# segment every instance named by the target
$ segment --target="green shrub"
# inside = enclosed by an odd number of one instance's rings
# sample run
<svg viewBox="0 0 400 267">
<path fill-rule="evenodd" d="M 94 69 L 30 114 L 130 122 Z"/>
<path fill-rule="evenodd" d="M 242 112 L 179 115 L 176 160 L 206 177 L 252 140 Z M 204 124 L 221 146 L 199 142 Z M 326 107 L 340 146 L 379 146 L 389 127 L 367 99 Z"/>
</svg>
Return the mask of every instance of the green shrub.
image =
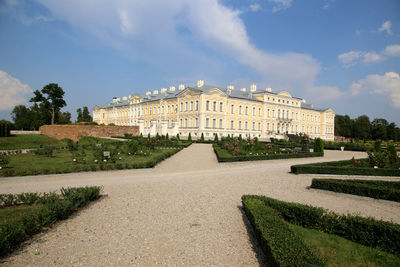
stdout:
<svg viewBox="0 0 400 267">
<path fill-rule="evenodd" d="M 323 154 L 324 150 L 324 143 L 322 139 L 320 138 L 316 138 L 314 142 L 314 152 L 322 152 Z"/>
<path fill-rule="evenodd" d="M 285 222 L 279 217 L 279 213 L 272 208 L 267 206 L 262 200 L 249 197 L 243 195 L 242 200 L 243 207 L 246 214 L 255 231 L 257 237 L 260 242 L 262 249 L 266 256 L 268 265 L 275 266 L 323 266 L 324 264 L 302 241 L 295 233 L 291 231 Z"/>
<path fill-rule="evenodd" d="M 28 237 L 37 233 L 43 228 L 41 227 L 49 226 L 57 220 L 68 218 L 74 210 L 85 205 L 90 201 L 97 199 L 100 195 L 101 188 L 94 186 L 95 187 L 73 188 L 61 189 L 61 195 L 57 195 L 56 193 L 45 193 L 42 195 L 35 193 L 30 193 L 11 195 L 1 195 L 0 199 L 3 206 L 7 204 L 13 203 L 13 205 L 20 204 L 31 204 L 35 203 L 45 205 L 36 210 L 33 210 L 24 214 L 20 220 L 13 221 L 0 224 L 0 256 L 3 256 L 9 253 Z"/>
<path fill-rule="evenodd" d="M 296 224 L 307 228 L 320 230 L 324 232 L 334 234 L 345 238 L 351 241 L 359 243 L 363 245 L 380 249 L 396 255 L 400 255 L 400 248 L 399 244 L 400 236 L 400 225 L 383 221 L 351 215 L 339 215 L 322 209 L 309 206 L 281 201 L 263 196 L 245 196 L 241 197 L 261 200 L 268 206 L 279 212 L 284 219 L 290 223 Z M 310 218 L 315 221 L 310 224 Z M 304 217 L 304 213 L 310 214 Z M 293 216 L 294 212 L 298 216 Z"/>
<path fill-rule="evenodd" d="M 10 135 L 11 128 L 12 126 L 11 122 L 10 122 L 6 120 L 1 120 L 0 123 L 0 137 L 9 137 Z"/>
<path fill-rule="evenodd" d="M 328 179 L 313 179 L 312 181 L 311 188 L 315 188 L 320 189 L 343 193 L 365 196 L 378 199 L 383 199 L 395 201 L 400 202 L 400 182 L 375 181 L 363 180 L 350 180 Z"/>
<path fill-rule="evenodd" d="M 188 141 L 191 142 L 192 140 L 191 133 L 189 133 L 188 137 Z"/>
<path fill-rule="evenodd" d="M 47 157 L 51 157 L 53 156 L 54 148 L 55 147 L 49 146 L 45 146 L 42 148 L 40 148 L 36 150 L 34 150 L 35 155 L 42 155 Z"/>
</svg>

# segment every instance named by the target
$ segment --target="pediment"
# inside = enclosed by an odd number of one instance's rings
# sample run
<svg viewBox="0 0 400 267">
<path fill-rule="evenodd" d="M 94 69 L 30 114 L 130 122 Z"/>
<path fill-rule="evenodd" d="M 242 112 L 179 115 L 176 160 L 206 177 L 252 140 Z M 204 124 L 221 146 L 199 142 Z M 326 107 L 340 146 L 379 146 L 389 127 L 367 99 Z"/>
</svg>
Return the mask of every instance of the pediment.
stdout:
<svg viewBox="0 0 400 267">
<path fill-rule="evenodd" d="M 217 88 L 213 88 L 208 90 L 204 93 L 207 95 L 217 95 L 223 97 L 227 96 L 226 95 L 226 93 L 225 93 L 219 89 Z"/>
<path fill-rule="evenodd" d="M 187 88 L 185 89 L 181 92 L 177 94 L 177 97 L 184 97 L 188 95 L 192 96 L 201 94 L 201 91 L 191 88 Z"/>
</svg>

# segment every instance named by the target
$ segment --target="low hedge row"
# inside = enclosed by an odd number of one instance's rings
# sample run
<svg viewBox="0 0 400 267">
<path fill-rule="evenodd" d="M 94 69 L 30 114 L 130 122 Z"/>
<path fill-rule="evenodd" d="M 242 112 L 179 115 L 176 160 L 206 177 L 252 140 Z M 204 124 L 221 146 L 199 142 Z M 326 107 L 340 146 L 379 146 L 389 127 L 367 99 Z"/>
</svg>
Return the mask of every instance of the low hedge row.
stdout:
<svg viewBox="0 0 400 267">
<path fill-rule="evenodd" d="M 120 162 L 112 163 L 87 164 L 83 165 L 63 166 L 62 168 L 58 168 L 54 167 L 50 168 L 35 169 L 21 170 L 9 168 L 4 168 L 0 174 L 0 177 L 21 176 L 33 175 L 54 174 L 58 174 L 76 172 L 100 171 L 105 170 L 113 170 L 130 169 L 147 168 L 151 168 L 158 164 L 161 161 L 173 155 L 184 148 L 180 147 L 176 150 L 172 151 L 165 151 L 161 154 L 156 156 L 151 160 L 143 162 L 124 163 Z"/>
<path fill-rule="evenodd" d="M 360 167 L 348 166 L 353 161 L 349 160 L 342 161 L 337 161 L 331 162 L 310 164 L 294 165 L 291 166 L 291 172 L 297 174 L 326 174 L 349 175 L 355 175 L 378 176 L 400 176 L 400 169 L 388 168 L 380 168 Z M 363 161 L 367 159 L 365 159 L 359 159 Z"/>
<path fill-rule="evenodd" d="M 334 144 L 336 145 L 329 144 L 325 144 L 324 147 L 325 149 L 330 150 L 341 150 L 341 147 L 344 147 L 344 150 L 347 151 L 363 151 L 372 150 L 373 148 L 374 147 L 362 146 L 355 145 L 349 144 Z"/>
<path fill-rule="evenodd" d="M 378 199 L 383 199 L 400 202 L 400 182 L 373 181 L 363 180 L 351 180 L 329 179 L 312 179 L 311 189 L 312 188 L 327 190 L 342 193 L 352 194 L 361 196 L 365 196 Z"/>
<path fill-rule="evenodd" d="M 245 213 L 249 220 L 261 245 L 263 251 L 269 266 L 324 266 L 323 261 L 314 254 L 304 243 L 300 237 L 290 230 L 286 222 L 285 222 L 280 218 L 279 213 L 272 208 L 266 205 L 262 200 L 244 196 L 242 198 L 242 202 Z"/>
<path fill-rule="evenodd" d="M 400 248 L 399 244 L 400 236 L 400 225 L 388 222 L 376 220 L 372 218 L 367 218 L 350 215 L 339 215 L 320 208 L 294 203 L 290 203 L 262 196 L 243 196 L 242 199 L 255 199 L 262 200 L 265 204 L 278 212 L 287 222 L 311 229 L 316 229 L 328 233 L 338 235 L 351 241 L 359 243 L 366 246 L 374 247 L 393 254 L 400 255 Z"/>
<path fill-rule="evenodd" d="M 224 149 L 220 148 L 219 146 L 214 144 L 213 146 L 214 150 L 215 153 L 219 162 L 226 162 L 247 161 L 264 160 L 285 159 L 296 158 L 317 157 L 321 157 L 325 154 L 322 152 L 304 152 L 281 154 L 256 155 L 245 155 L 233 156 L 228 152 Z"/>
<path fill-rule="evenodd" d="M 91 201 L 98 199 L 100 196 L 101 187 L 93 186 L 94 187 L 74 188 L 61 189 L 61 196 L 55 193 L 51 193 L 40 195 L 38 199 L 34 203 L 42 205 L 37 211 L 25 214 L 21 219 L 0 224 L 0 256 L 3 256 L 13 251 L 18 245 L 31 236 L 40 232 L 43 227 L 48 227 L 58 220 L 66 219 L 75 211 L 79 208 L 82 207 Z M 18 203 L 21 204 L 33 204 L 29 201 L 26 203 Z"/>
</svg>

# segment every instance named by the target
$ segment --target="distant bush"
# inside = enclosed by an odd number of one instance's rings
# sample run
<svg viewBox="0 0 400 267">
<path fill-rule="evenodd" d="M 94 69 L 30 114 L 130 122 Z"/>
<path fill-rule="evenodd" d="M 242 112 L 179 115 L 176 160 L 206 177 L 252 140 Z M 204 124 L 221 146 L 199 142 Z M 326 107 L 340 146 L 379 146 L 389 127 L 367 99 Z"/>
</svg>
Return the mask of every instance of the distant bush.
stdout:
<svg viewBox="0 0 400 267">
<path fill-rule="evenodd" d="M 0 137 L 8 137 L 10 136 L 10 132 L 12 127 L 12 123 L 6 120 L 1 120 L 0 123 Z"/>
</svg>

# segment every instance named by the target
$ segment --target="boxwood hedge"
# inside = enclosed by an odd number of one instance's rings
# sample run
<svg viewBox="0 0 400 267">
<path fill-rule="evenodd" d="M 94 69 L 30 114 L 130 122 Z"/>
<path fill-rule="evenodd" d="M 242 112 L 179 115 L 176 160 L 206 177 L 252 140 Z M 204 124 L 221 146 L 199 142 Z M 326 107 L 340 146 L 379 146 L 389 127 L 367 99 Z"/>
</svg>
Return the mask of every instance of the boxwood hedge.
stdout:
<svg viewBox="0 0 400 267">
<path fill-rule="evenodd" d="M 260 199 L 244 196 L 242 198 L 242 202 L 245 213 L 254 229 L 256 235 L 260 243 L 269 266 L 324 266 L 323 261 L 314 254 L 304 243 L 300 237 L 290 230 L 286 222 L 281 219 L 278 212 L 272 208 L 268 206 Z"/>
<path fill-rule="evenodd" d="M 311 164 L 293 165 L 291 167 L 291 172 L 297 174 L 326 174 L 349 175 L 355 175 L 378 176 L 400 176 L 400 169 L 390 168 L 381 168 L 359 167 L 351 166 L 352 160 L 344 160 L 342 161 L 338 161 L 318 163 Z M 359 159 L 361 162 L 367 159 Z"/>
<path fill-rule="evenodd" d="M 40 232 L 43 227 L 49 226 L 58 220 L 66 219 L 75 211 L 90 202 L 100 197 L 101 187 L 95 186 L 90 187 L 61 189 L 61 195 L 54 193 L 46 193 L 42 195 L 34 193 L 11 195 L 13 194 L 1 195 L 1 201 L 2 207 L 14 205 L 29 205 L 36 204 L 41 205 L 37 210 L 29 212 L 23 215 L 21 219 L 16 220 L 6 221 L 0 224 L 0 257 L 12 252 L 19 244 L 31 236 Z"/>
<path fill-rule="evenodd" d="M 329 179 L 312 179 L 311 189 L 312 188 L 327 190 L 342 193 L 352 194 L 361 196 L 365 196 L 378 199 L 383 199 L 395 201 L 400 202 L 400 182 L 390 181 L 381 181 L 359 180 L 351 180 Z"/>
<path fill-rule="evenodd" d="M 281 201 L 263 196 L 245 195 L 241 200 L 256 199 L 263 201 L 268 206 L 272 208 L 279 213 L 281 217 L 288 222 L 311 229 L 316 229 L 328 233 L 338 235 L 351 241 L 359 243 L 366 246 L 374 247 L 393 254 L 400 255 L 400 248 L 399 244 L 400 236 L 400 225 L 394 223 L 376 220 L 372 218 L 366 218 L 358 216 L 348 215 L 339 215 L 335 213 L 326 211 L 325 209 L 300 204 Z"/>
</svg>

